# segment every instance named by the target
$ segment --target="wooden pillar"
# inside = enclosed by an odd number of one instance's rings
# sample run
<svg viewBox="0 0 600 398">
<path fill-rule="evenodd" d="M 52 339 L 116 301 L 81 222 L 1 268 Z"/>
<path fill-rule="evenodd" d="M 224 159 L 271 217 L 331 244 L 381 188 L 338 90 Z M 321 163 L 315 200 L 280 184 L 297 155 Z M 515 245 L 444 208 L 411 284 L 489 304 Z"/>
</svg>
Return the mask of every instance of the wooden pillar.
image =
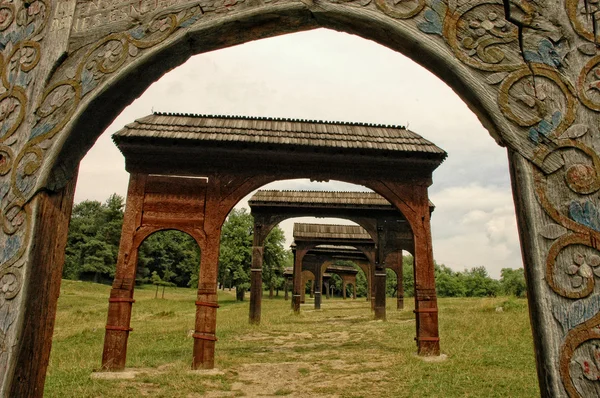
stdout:
<svg viewBox="0 0 600 398">
<path fill-rule="evenodd" d="M 321 264 L 315 265 L 316 279 L 315 283 L 316 287 L 314 293 L 315 300 L 314 303 L 314 307 L 317 311 L 321 308 L 322 294 L 323 282 L 323 278 L 322 276 L 324 271 L 323 270 Z"/>
<path fill-rule="evenodd" d="M 138 247 L 141 242 L 136 237 L 136 231 L 141 225 L 144 192 L 147 176 L 143 174 L 131 173 L 130 178 L 118 257 L 116 267 L 115 276 L 110 294 L 106 327 L 102 360 L 102 370 L 118 371 L 125 369 L 128 337 L 131 330 L 130 325 L 136 271 L 137 267 Z"/>
<path fill-rule="evenodd" d="M 346 298 L 346 281 L 343 277 L 342 279 L 342 296 L 345 301 Z"/>
<path fill-rule="evenodd" d="M 414 235 L 414 259 L 415 291 L 416 337 L 419 355 L 428 356 L 436 356 L 440 354 L 437 299 L 435 287 L 435 280 L 430 225 L 430 215 L 426 189 L 425 193 L 415 209 L 419 212 L 417 222 L 411 223 Z"/>
<path fill-rule="evenodd" d="M 196 305 L 195 330 L 193 334 L 194 340 L 192 369 L 210 369 L 214 368 L 214 355 L 216 340 L 216 320 L 218 304 L 217 291 L 217 280 L 221 228 L 213 226 L 210 231 L 206 231 L 206 238 L 204 248 L 202 248 L 202 254 Z"/>
<path fill-rule="evenodd" d="M 375 264 L 374 262 L 370 262 L 369 273 L 370 271 L 370 293 L 371 311 L 375 312 L 375 305 L 376 299 L 375 301 L 376 294 L 375 273 Z"/>
<path fill-rule="evenodd" d="M 292 308 L 295 313 L 299 313 L 301 300 L 304 289 L 302 277 L 302 262 L 307 249 L 297 247 L 294 257 L 294 267 L 293 274 L 294 278 L 292 298 Z"/>
<path fill-rule="evenodd" d="M 384 225 L 378 225 L 377 230 L 378 237 L 377 242 L 376 260 L 375 264 L 374 277 L 375 294 L 374 317 L 378 320 L 386 320 L 386 271 L 385 267 L 384 244 L 383 246 L 384 238 Z"/>
<path fill-rule="evenodd" d="M 49 362 L 56 311 L 64 262 L 65 249 L 67 241 L 68 227 L 73 201 L 77 172 L 60 192 L 40 191 L 25 207 L 26 218 L 33 217 L 30 221 L 33 226 L 32 234 L 33 240 L 28 260 L 30 268 L 24 283 L 22 294 L 24 303 L 20 309 L 24 321 L 17 344 L 13 347 L 15 359 L 13 363 L 18 364 L 7 378 L 3 387 L 7 397 L 42 397 L 47 367 Z M 3 270 L 6 275 L 11 275 L 11 268 Z"/>
<path fill-rule="evenodd" d="M 285 295 L 284 298 L 286 301 L 289 300 L 289 288 L 288 290 L 289 279 L 286 277 L 284 277 L 284 291 Z"/>
<path fill-rule="evenodd" d="M 326 293 L 326 298 L 329 299 L 330 297 L 329 281 L 325 282 L 324 281 L 324 286 Z"/>
<path fill-rule="evenodd" d="M 315 281 L 313 278 L 311 281 L 310 296 L 310 298 L 314 298 L 315 286 Z"/>
<path fill-rule="evenodd" d="M 357 298 L 356 283 L 356 278 L 354 278 L 352 286 L 353 286 L 353 299 L 356 299 Z"/>
<path fill-rule="evenodd" d="M 403 310 L 404 308 L 404 296 L 403 275 L 403 271 L 402 254 L 400 257 L 400 261 L 399 265 L 397 269 L 397 310 Z"/>
<path fill-rule="evenodd" d="M 256 223 L 254 225 L 252 258 L 251 273 L 250 302 L 249 313 L 249 322 L 252 324 L 260 324 L 261 314 L 261 308 L 263 291 L 262 282 L 262 271 L 264 251 L 264 242 L 262 230 L 263 226 Z"/>
</svg>

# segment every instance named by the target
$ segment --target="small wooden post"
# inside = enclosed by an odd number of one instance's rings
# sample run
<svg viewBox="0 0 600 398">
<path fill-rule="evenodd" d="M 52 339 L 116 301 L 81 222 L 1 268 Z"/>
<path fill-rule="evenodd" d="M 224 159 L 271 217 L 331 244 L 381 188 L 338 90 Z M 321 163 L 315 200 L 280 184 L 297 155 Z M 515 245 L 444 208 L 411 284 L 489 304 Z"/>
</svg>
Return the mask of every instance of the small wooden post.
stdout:
<svg viewBox="0 0 600 398">
<path fill-rule="evenodd" d="M 314 301 L 314 308 L 318 311 L 321 307 L 322 296 L 323 280 L 323 270 L 321 264 L 317 264 L 315 267 L 316 279 L 315 283 L 316 287 L 314 293 L 315 300 Z"/>
<path fill-rule="evenodd" d="M 375 297 L 374 314 L 374 318 L 378 320 L 386 320 L 386 274 L 384 252 L 384 246 L 382 242 L 384 242 L 384 225 L 378 225 L 377 230 L 378 238 L 374 276 Z"/>
<path fill-rule="evenodd" d="M 254 225 L 253 244 L 252 259 L 251 274 L 251 278 L 249 320 L 250 324 L 260 324 L 261 314 L 261 308 L 263 291 L 262 284 L 262 272 L 264 248 L 264 240 L 262 237 L 262 225 L 255 223 Z"/>
<path fill-rule="evenodd" d="M 310 296 L 310 298 L 314 298 L 315 288 L 315 281 L 313 278 L 311 281 Z"/>
<path fill-rule="evenodd" d="M 302 274 L 302 263 L 306 250 L 299 247 L 297 247 L 295 252 L 294 259 L 294 264 L 293 275 L 294 281 L 293 285 L 292 302 L 292 308 L 295 313 L 300 313 L 300 306 L 302 297 L 302 293 L 304 290 Z"/>
</svg>

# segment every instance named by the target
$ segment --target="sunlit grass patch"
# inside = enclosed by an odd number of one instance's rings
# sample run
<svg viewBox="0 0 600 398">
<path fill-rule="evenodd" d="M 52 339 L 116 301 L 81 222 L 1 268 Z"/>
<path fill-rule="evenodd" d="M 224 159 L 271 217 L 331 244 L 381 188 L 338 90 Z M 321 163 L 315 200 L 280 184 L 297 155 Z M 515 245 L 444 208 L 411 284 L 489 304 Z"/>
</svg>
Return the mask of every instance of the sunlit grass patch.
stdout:
<svg viewBox="0 0 600 398">
<path fill-rule="evenodd" d="M 416 356 L 414 306 L 407 298 L 404 311 L 395 311 L 395 298 L 388 301 L 387 322 L 373 321 L 369 302 L 363 300 L 324 299 L 322 311 L 315 311 L 308 305 L 303 306 L 303 313 L 295 316 L 290 309 L 290 301 L 263 298 L 261 326 L 248 324 L 248 302 L 236 302 L 232 291 L 219 292 L 220 306 L 217 319 L 217 344 L 215 362 L 220 374 L 190 372 L 193 338 L 189 335 L 194 326 L 196 290 L 167 288 L 164 299 L 155 299 L 153 287 L 136 288 L 127 366 L 139 370 L 133 380 L 98 380 L 90 378 L 91 373 L 100 368 L 109 286 L 81 282 L 63 281 L 45 393 L 49 397 L 137 397 L 141 396 L 166 397 L 238 396 L 383 397 L 529 397 L 539 395 L 526 300 L 511 298 L 456 298 L 439 300 L 441 348 L 447 359 L 441 362 L 426 362 Z"/>
</svg>

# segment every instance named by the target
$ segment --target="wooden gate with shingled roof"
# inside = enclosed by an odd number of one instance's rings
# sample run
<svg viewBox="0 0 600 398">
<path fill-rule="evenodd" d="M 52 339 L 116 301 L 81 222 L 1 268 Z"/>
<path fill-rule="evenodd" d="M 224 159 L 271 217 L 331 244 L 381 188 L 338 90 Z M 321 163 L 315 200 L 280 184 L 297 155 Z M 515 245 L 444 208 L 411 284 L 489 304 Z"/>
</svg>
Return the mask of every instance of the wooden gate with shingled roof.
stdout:
<svg viewBox="0 0 600 398">
<path fill-rule="evenodd" d="M 401 127 L 354 123 L 343 123 L 281 119 L 169 114 L 156 113 L 130 123 L 113 135 L 113 139 L 125 157 L 126 168 L 130 176 L 120 249 L 113 286 L 111 290 L 102 364 L 104 369 L 119 370 L 124 368 L 130 323 L 138 247 L 146 236 L 160 229 L 178 229 L 188 233 L 198 241 L 202 252 L 196 307 L 193 359 L 192 368 L 213 368 L 214 364 L 217 300 L 217 275 L 221 227 L 231 209 L 247 194 L 270 182 L 285 179 L 308 178 L 321 181 L 333 179 L 361 185 L 371 189 L 383 197 L 403 215 L 412 233 L 415 267 L 415 301 L 417 350 L 420 355 L 439 355 L 438 319 L 430 228 L 430 204 L 426 188 L 432 183 L 432 172 L 446 159 L 447 153 L 412 131 Z M 377 244 L 374 278 L 385 278 L 385 244 Z M 294 309 L 299 310 L 300 287 L 295 284 L 293 294 Z M 385 301 L 385 289 L 376 289 L 376 302 Z M 383 242 L 384 225 L 377 225 L 378 242 Z M 302 257 L 306 248 L 297 248 L 296 256 Z M 262 251 L 255 248 L 255 254 L 262 257 Z"/>
</svg>

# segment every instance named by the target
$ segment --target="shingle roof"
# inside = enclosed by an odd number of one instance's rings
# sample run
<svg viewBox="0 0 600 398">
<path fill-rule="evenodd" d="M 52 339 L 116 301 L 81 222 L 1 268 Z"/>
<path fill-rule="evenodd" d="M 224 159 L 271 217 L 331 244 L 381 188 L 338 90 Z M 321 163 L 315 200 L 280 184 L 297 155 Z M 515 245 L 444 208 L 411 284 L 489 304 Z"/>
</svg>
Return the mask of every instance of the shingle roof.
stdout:
<svg viewBox="0 0 600 398">
<path fill-rule="evenodd" d="M 158 138 L 184 140 L 231 142 L 288 145 L 314 147 L 326 147 L 368 150 L 393 151 L 428 154 L 443 160 L 447 156 L 446 152 L 421 136 L 403 127 L 358 123 L 313 121 L 307 120 L 249 117 L 154 113 L 129 124 L 112 136 L 116 142 L 122 137 Z"/>
<path fill-rule="evenodd" d="M 317 204 L 328 205 L 358 205 L 362 207 L 374 206 L 375 207 L 380 207 L 384 206 L 393 209 L 393 206 L 383 197 L 375 192 L 353 191 L 336 191 L 284 190 L 258 190 L 250 199 L 248 203 L 250 207 L 262 204 L 273 206 L 281 204 L 309 204 L 313 205 Z M 429 201 L 430 207 L 435 207 L 433 203 Z"/>
<path fill-rule="evenodd" d="M 393 207 L 385 198 L 374 192 L 353 192 L 331 191 L 307 191 L 285 190 L 258 190 L 249 201 L 249 205 L 257 202 L 272 203 L 310 203 L 333 204 L 341 204 L 386 206 Z"/>
<path fill-rule="evenodd" d="M 372 241 L 371 237 L 365 229 L 359 226 L 353 225 L 312 224 L 301 223 L 294 223 L 293 234 L 294 239 L 336 239 L 359 240 L 367 240 Z"/>
</svg>

